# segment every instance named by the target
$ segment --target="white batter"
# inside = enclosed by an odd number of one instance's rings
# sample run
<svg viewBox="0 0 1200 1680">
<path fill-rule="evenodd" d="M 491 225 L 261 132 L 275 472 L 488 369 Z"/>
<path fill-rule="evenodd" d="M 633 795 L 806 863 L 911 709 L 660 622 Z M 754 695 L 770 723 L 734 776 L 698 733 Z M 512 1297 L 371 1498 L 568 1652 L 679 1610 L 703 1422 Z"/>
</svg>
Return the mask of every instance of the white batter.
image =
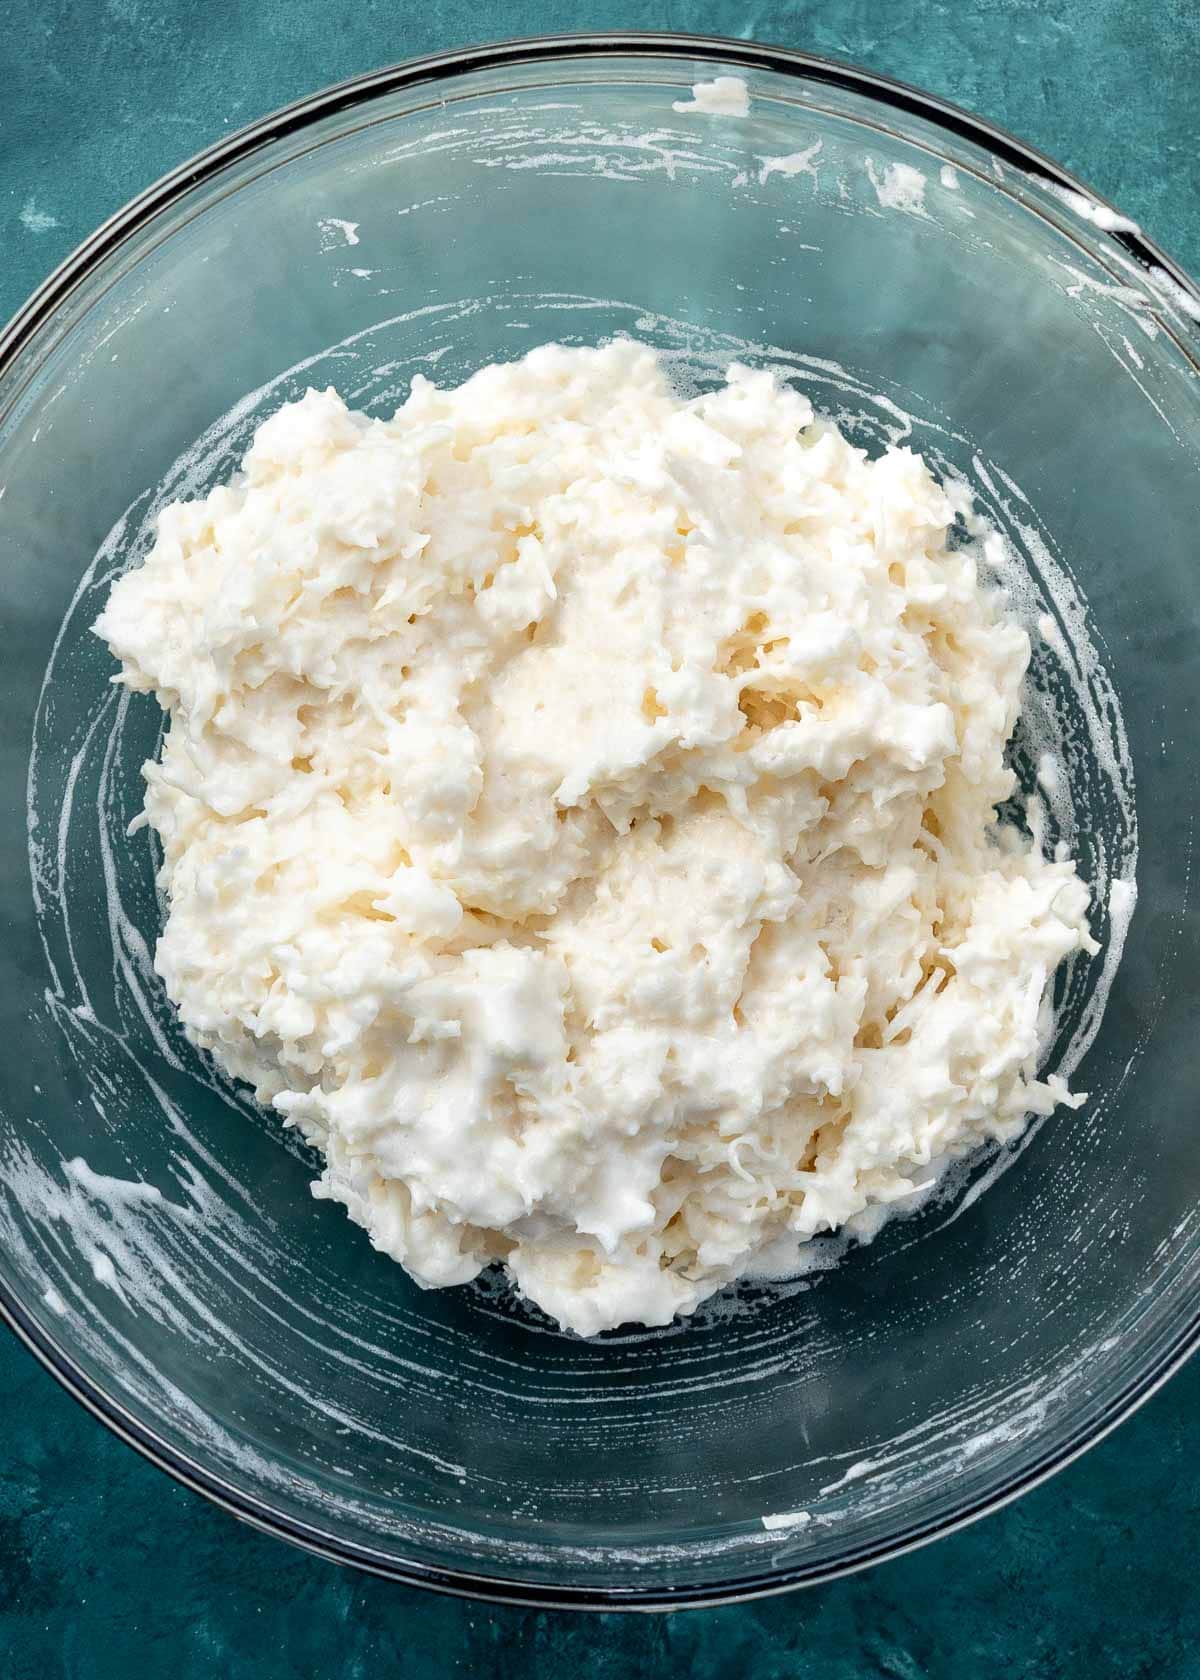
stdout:
<svg viewBox="0 0 1200 1680">
<path fill-rule="evenodd" d="M 117 582 L 99 625 L 132 689 L 156 691 L 171 720 L 160 763 L 146 765 L 146 815 L 162 838 L 169 913 L 155 962 L 190 1034 L 325 1152 L 316 1194 L 334 1198 L 423 1286 L 455 1285 L 501 1259 L 527 1297 L 582 1335 L 626 1322 L 665 1323 L 772 1253 L 909 1193 L 937 1163 L 1070 1100 L 1061 1080 L 1036 1078 L 1049 976 L 1088 935 L 1088 894 L 1068 860 L 1050 861 L 993 818 L 1014 782 L 1003 761 L 1030 649 L 965 552 L 945 547 L 957 503 L 907 449 L 871 461 L 769 375 L 733 366 L 723 391 L 681 402 L 651 350 L 623 341 L 595 351 L 547 346 L 445 392 L 419 378 L 393 421 L 372 421 L 315 390 L 264 423 L 234 484 L 165 511 L 147 563 Z"/>
</svg>

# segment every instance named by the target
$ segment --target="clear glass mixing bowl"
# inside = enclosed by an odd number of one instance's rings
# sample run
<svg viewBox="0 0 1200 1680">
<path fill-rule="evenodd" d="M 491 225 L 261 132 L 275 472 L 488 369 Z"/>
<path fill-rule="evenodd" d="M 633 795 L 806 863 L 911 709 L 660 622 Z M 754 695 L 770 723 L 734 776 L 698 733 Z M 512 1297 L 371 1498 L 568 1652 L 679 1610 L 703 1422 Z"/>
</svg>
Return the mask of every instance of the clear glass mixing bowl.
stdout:
<svg viewBox="0 0 1200 1680">
<path fill-rule="evenodd" d="M 0 1289 L 10 1322 L 69 1389 L 162 1466 L 255 1523 L 328 1554 L 415 1582 L 513 1599 L 592 1605 L 709 1603 L 832 1575 L 940 1533 L 1025 1488 L 1113 1425 L 1184 1356 L 1198 1332 L 1197 920 L 1188 896 L 1198 792 L 1190 723 L 1200 692 L 1198 294 L 1136 230 L 1042 158 L 972 118 L 874 76 L 745 43 L 636 37 L 523 43 L 408 64 L 315 97 L 227 141 L 157 185 L 106 225 L 47 282 L 0 340 L 3 850 Z M 305 1152 L 188 1047 L 149 964 L 160 916 L 148 836 L 125 837 L 160 724 L 157 706 L 113 689 L 109 656 L 89 630 L 114 572 L 143 551 L 154 509 L 229 472 L 260 416 L 313 382 L 387 413 L 417 368 L 447 383 L 548 338 L 591 343 L 619 331 L 662 346 L 690 386 L 715 381 L 731 357 L 775 365 L 871 447 L 903 437 L 970 481 L 1029 569 L 1022 610 L 1047 616 L 1017 758 L 1028 781 L 1044 741 L 1056 741 L 1063 782 L 1048 814 L 1095 884 L 1103 956 L 1064 977 L 1051 1062 L 1071 1066 L 1088 1103 L 1047 1122 L 1013 1155 L 976 1166 L 991 1188 L 934 1205 L 788 1285 L 744 1288 L 670 1331 L 572 1340 L 494 1285 L 423 1294 L 331 1205 L 310 1199 Z M 746 116 L 684 110 L 693 82 L 742 76 L 751 97 Z M 1114 981 L 1135 853 L 1140 900 Z"/>
</svg>

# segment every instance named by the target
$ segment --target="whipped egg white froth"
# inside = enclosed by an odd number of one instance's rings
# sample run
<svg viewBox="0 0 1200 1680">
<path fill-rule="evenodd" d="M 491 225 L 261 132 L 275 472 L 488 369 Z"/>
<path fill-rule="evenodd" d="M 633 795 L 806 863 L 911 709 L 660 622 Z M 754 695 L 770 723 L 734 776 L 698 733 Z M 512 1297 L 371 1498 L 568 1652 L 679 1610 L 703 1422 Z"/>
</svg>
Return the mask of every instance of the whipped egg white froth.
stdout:
<svg viewBox="0 0 1200 1680">
<path fill-rule="evenodd" d="M 164 511 L 147 561 L 117 581 L 98 624 L 132 690 L 154 691 L 171 718 L 159 760 L 146 765 L 146 816 L 161 838 L 167 915 L 155 962 L 189 1035 L 324 1153 L 316 1194 L 335 1199 L 424 1287 L 458 1284 L 502 1260 L 524 1295 L 584 1336 L 626 1322 L 661 1325 L 781 1250 L 911 1194 L 938 1162 L 1018 1132 L 1069 1096 L 1061 1079 L 1038 1077 L 1051 975 L 1071 951 L 1095 951 L 1076 868 L 994 817 L 1016 785 L 1005 758 L 1031 648 L 986 577 L 981 545 L 947 545 L 966 494 L 937 485 L 918 454 L 894 447 L 872 461 L 770 374 L 731 366 L 724 389 L 682 401 L 652 350 L 621 340 L 597 350 L 547 346 L 444 391 L 420 377 L 391 421 L 350 412 L 333 391 L 310 392 L 263 423 L 234 482 Z"/>
</svg>

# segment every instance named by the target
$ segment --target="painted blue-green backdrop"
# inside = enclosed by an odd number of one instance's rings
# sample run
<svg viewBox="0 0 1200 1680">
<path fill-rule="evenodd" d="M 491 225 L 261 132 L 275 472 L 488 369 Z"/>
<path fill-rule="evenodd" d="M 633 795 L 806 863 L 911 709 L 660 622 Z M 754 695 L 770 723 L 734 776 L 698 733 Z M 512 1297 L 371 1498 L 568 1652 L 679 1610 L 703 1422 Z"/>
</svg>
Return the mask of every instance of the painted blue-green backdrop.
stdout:
<svg viewBox="0 0 1200 1680">
<path fill-rule="evenodd" d="M 752 1605 L 667 1618 L 562 1616 L 473 1606 L 339 1571 L 241 1527 L 137 1458 L 71 1402 L 12 1340 L 0 1334 L 0 1674 L 7 1680 L 269 1680 L 273 1676 L 429 1680 L 450 1676 L 660 1677 L 664 1680 L 1107 1680 L 1200 1680 L 1200 1360 L 1083 1461 L 1014 1506 L 933 1548 L 823 1589 Z M 1057 157 L 1136 219 L 1194 273 L 1200 272 L 1200 0 L 744 0 L 574 0 L 0 0 L 0 317 L 99 221 L 150 180 L 226 131 L 321 85 L 405 56 L 492 38 L 571 29 L 667 28 L 752 37 L 849 59 L 916 83 L 990 117 Z"/>
</svg>

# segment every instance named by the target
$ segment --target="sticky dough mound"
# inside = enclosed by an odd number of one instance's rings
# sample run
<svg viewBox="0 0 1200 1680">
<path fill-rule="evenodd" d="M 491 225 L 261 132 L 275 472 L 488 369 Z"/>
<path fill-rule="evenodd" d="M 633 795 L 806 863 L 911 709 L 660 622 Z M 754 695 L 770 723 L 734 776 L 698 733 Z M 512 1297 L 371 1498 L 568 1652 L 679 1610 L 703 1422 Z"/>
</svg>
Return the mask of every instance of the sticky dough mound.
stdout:
<svg viewBox="0 0 1200 1680">
<path fill-rule="evenodd" d="M 982 582 L 978 551 L 947 547 L 947 528 L 964 508 L 906 448 L 871 460 L 770 375 L 733 365 L 723 390 L 683 402 L 650 349 L 622 340 L 597 350 L 547 346 L 444 391 L 421 378 L 390 422 L 350 412 L 332 390 L 310 392 L 263 423 L 234 483 L 164 510 L 146 563 L 117 581 L 98 625 L 131 689 L 155 692 L 171 719 L 159 762 L 146 764 L 146 816 L 162 839 L 168 915 L 155 962 L 190 1036 L 324 1152 L 315 1194 L 337 1200 L 424 1287 L 460 1284 L 501 1260 L 526 1297 L 584 1336 L 626 1322 L 664 1324 L 764 1258 L 911 1192 L 936 1164 L 1070 1100 L 1061 1080 L 1036 1078 L 1051 973 L 1089 939 L 1086 890 L 1070 861 L 1048 859 L 993 813 L 1015 786 L 1005 760 L 1030 644 Z"/>
</svg>

